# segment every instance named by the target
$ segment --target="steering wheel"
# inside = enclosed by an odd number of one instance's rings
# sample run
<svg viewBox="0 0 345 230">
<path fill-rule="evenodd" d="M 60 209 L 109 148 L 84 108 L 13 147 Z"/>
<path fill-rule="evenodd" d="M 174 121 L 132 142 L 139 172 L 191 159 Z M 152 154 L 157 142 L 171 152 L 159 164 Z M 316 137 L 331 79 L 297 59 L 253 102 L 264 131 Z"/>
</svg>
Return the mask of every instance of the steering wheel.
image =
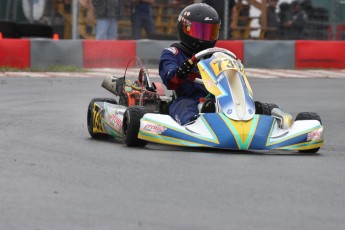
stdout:
<svg viewBox="0 0 345 230">
<path fill-rule="evenodd" d="M 190 59 L 189 58 L 189 62 L 192 62 L 194 64 L 201 60 L 207 56 L 214 54 L 212 53 L 220 52 L 226 54 L 235 59 L 236 59 L 236 55 L 232 52 L 226 49 L 218 47 L 212 47 L 214 48 L 209 48 L 201 51 L 197 53 Z"/>
<path fill-rule="evenodd" d="M 217 52 L 220 52 L 230 56 L 231 57 L 235 59 L 237 59 L 235 54 L 232 52 L 226 49 L 218 47 L 212 47 L 214 48 L 209 48 L 201 51 L 195 54 L 192 58 L 187 61 L 191 63 L 191 64 L 195 64 L 206 57 L 211 55 Z M 194 82 L 201 84 L 203 84 L 203 81 L 200 79 L 196 78 L 195 77 Z"/>
</svg>

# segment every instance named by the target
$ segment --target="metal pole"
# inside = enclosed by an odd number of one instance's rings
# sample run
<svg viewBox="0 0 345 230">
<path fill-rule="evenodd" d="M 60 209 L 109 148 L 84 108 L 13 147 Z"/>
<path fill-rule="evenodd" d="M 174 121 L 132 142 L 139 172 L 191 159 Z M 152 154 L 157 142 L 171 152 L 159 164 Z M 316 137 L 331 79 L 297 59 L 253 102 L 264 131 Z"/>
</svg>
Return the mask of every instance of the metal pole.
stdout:
<svg viewBox="0 0 345 230">
<path fill-rule="evenodd" d="M 12 1 L 11 0 L 7 0 L 6 5 L 6 9 L 5 20 L 10 20 L 10 15 L 11 3 Z"/>
<path fill-rule="evenodd" d="M 29 16 L 30 14 L 29 18 L 29 22 L 32 23 L 34 20 L 34 11 L 33 4 L 33 0 L 30 0 L 29 3 L 29 11 L 30 9 Z"/>
<path fill-rule="evenodd" d="M 335 40 L 335 25 L 334 27 L 335 19 L 335 15 L 334 4 L 334 0 L 332 0 L 331 3 L 330 15 L 331 31 L 332 35 L 331 36 L 331 40 Z"/>
<path fill-rule="evenodd" d="M 78 0 L 73 0 L 72 5 L 72 39 L 77 39 L 78 37 L 78 33 L 77 29 L 78 23 L 77 24 L 78 16 Z"/>
<path fill-rule="evenodd" d="M 226 40 L 227 40 L 228 36 L 228 29 L 229 25 L 228 27 L 229 17 L 229 2 L 228 0 L 224 0 L 224 15 L 223 22 L 224 24 L 223 29 L 224 27 L 223 34 L 223 39 Z"/>
<path fill-rule="evenodd" d="M 13 21 L 16 21 L 17 19 L 17 6 L 18 8 L 17 0 L 12 1 L 14 2 L 13 9 L 13 13 L 12 18 L 13 16 Z"/>
</svg>

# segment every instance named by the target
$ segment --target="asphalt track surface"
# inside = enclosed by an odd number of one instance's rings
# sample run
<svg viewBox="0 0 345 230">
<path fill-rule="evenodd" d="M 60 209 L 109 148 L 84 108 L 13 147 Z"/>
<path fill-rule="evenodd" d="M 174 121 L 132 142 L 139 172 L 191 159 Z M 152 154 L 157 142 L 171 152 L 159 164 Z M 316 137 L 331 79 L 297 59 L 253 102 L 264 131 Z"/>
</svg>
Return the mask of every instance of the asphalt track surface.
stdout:
<svg viewBox="0 0 345 230">
<path fill-rule="evenodd" d="M 302 229 L 306 230 L 345 229 L 345 132 L 344 120 L 345 78 L 294 79 L 284 78 L 270 79 L 250 78 L 256 100 L 274 102 L 295 116 L 298 112 L 311 111 L 320 113 L 325 129 L 325 146 L 316 154 L 302 154 L 280 151 L 235 152 L 210 149 L 193 149 L 149 144 L 144 148 L 129 148 L 118 140 L 91 140 L 86 128 L 86 112 L 89 101 L 95 97 L 112 97 L 110 93 L 101 87 L 102 78 L 50 77 L 0 77 L 0 230 L 55 230 L 94 229 L 98 230 L 115 229 L 216 229 L 257 230 Z"/>
</svg>

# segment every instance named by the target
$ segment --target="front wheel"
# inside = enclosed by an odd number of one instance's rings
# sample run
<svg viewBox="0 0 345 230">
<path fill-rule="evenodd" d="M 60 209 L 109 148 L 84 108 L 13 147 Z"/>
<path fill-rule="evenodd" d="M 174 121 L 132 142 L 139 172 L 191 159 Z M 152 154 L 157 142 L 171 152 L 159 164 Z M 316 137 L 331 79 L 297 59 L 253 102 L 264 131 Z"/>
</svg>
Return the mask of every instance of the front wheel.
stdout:
<svg viewBox="0 0 345 230">
<path fill-rule="evenodd" d="M 94 132 L 94 121 L 95 115 L 94 104 L 97 102 L 105 102 L 113 104 L 117 104 L 117 102 L 115 99 L 109 98 L 95 98 L 91 100 L 88 107 L 87 116 L 87 125 L 88 131 L 91 137 L 95 139 L 97 139 L 102 138 L 106 136 L 106 134 Z"/>
<path fill-rule="evenodd" d="M 263 103 L 258 101 L 254 101 L 255 105 L 256 114 L 264 115 L 268 115 L 271 116 L 271 113 L 272 109 L 277 108 L 279 108 L 276 104 L 272 103 Z"/>
<path fill-rule="evenodd" d="M 146 146 L 147 142 L 147 141 L 139 139 L 138 136 L 139 131 L 140 127 L 140 120 L 148 111 L 146 107 L 142 106 L 131 106 L 133 107 L 128 107 L 125 112 L 123 120 L 123 134 L 124 142 L 128 145 L 126 146 L 135 147 L 142 147 Z"/>
<path fill-rule="evenodd" d="M 295 121 L 300 120 L 318 120 L 322 126 L 322 122 L 320 117 L 317 113 L 311 112 L 300 112 L 296 117 Z M 299 152 L 304 153 L 316 153 L 318 152 L 320 148 L 318 146 L 318 148 L 303 150 L 298 150 Z"/>
</svg>

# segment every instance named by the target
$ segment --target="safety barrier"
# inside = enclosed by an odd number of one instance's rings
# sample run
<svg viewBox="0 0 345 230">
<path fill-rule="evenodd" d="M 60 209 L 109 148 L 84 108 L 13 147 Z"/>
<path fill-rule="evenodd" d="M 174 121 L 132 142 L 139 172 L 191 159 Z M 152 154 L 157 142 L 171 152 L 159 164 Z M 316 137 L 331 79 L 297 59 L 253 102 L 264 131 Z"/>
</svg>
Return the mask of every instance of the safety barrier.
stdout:
<svg viewBox="0 0 345 230">
<path fill-rule="evenodd" d="M 176 41 L 144 40 L 125 40 L 109 41 L 83 40 L 64 40 L 42 39 L 0 39 L 0 66 L 20 68 L 39 67 L 46 67 L 60 65 L 66 65 L 89 68 L 125 68 L 131 58 L 139 57 L 144 65 L 158 68 L 159 58 L 163 49 Z M 249 68 L 281 68 L 285 69 L 304 68 L 345 68 L 345 53 L 340 51 L 345 50 L 345 41 L 267 41 L 245 40 L 236 40 L 234 41 L 218 41 L 216 46 L 226 48 L 235 53 L 240 60 Z M 134 61 L 130 66 L 136 65 Z"/>
<path fill-rule="evenodd" d="M 298 68 L 345 68 L 345 52 L 343 52 L 345 49 L 345 42 L 339 41 L 296 41 L 296 46 L 295 67 Z"/>
<path fill-rule="evenodd" d="M 30 40 L 26 39 L 1 39 L 0 42 L 0 66 L 10 67 L 21 68 L 26 68 L 30 67 Z"/>
</svg>

